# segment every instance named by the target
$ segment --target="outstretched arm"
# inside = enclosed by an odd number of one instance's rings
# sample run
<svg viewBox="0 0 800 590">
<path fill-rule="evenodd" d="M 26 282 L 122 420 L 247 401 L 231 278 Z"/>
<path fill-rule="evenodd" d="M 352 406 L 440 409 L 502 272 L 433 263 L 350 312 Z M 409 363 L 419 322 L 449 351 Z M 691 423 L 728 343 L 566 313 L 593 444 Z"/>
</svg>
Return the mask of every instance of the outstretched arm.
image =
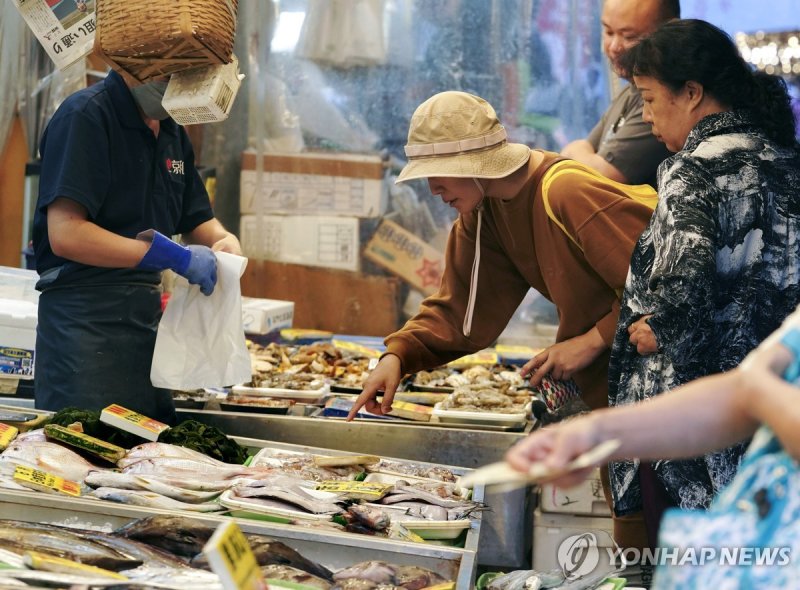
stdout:
<svg viewBox="0 0 800 590">
<path fill-rule="evenodd" d="M 347 420 L 349 421 L 356 417 L 357 412 L 363 407 L 368 411 L 380 415 L 388 413 L 391 409 L 394 396 L 402 375 L 400 359 L 395 354 L 386 354 L 364 382 L 362 392 L 357 399 L 349 413 Z M 376 402 L 376 397 L 380 391 L 384 393 L 381 403 Z"/>
<path fill-rule="evenodd" d="M 618 439 L 622 444 L 610 459 L 638 457 L 644 459 L 693 457 L 728 446 L 751 436 L 762 422 L 769 424 L 794 456 L 800 456 L 800 412 L 797 402 L 799 390 L 779 377 L 795 356 L 781 343 L 754 352 L 754 360 L 747 369 L 740 369 L 699 379 L 646 402 L 629 406 L 597 411 L 592 414 L 537 431 L 510 449 L 506 457 L 509 463 L 518 470 L 526 471 L 536 462 L 543 461 L 553 468 L 562 468 L 571 460 L 604 441 Z M 558 478 L 555 483 L 566 487 L 577 484 L 589 471 L 585 470 Z"/>
</svg>

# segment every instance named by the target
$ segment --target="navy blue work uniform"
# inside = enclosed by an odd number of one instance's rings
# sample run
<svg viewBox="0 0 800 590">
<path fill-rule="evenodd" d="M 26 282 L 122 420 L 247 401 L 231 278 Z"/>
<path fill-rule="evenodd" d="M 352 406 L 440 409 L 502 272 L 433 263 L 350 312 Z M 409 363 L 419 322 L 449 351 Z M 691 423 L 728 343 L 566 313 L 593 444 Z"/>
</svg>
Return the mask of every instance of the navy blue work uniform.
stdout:
<svg viewBox="0 0 800 590">
<path fill-rule="evenodd" d="M 209 197 L 195 167 L 194 153 L 185 130 L 170 119 L 162 120 L 158 137 L 146 126 L 130 92 L 120 75 L 112 71 L 106 79 L 67 98 L 55 113 L 44 132 L 40 146 L 42 161 L 38 201 L 34 219 L 33 238 L 40 296 L 35 360 L 35 407 L 54 411 L 69 406 L 98 410 L 114 402 L 171 424 L 176 419 L 171 392 L 151 386 L 150 369 L 160 313 L 160 273 L 128 268 L 103 268 L 84 265 L 55 255 L 48 239 L 47 207 L 61 197 L 81 203 L 88 211 L 88 220 L 105 229 L 131 239 L 140 232 L 152 228 L 167 236 L 187 232 L 213 218 Z"/>
</svg>

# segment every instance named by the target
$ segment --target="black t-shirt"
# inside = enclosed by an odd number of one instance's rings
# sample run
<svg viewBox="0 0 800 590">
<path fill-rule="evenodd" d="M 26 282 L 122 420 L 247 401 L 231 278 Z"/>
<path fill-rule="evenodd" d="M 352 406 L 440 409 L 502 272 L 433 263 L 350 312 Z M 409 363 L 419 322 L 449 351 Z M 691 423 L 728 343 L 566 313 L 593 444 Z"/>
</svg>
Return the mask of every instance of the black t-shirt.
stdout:
<svg viewBox="0 0 800 590">
<path fill-rule="evenodd" d="M 40 281 L 40 287 L 83 283 L 158 282 L 158 274 L 141 270 L 91 267 L 56 256 L 51 249 L 47 228 L 47 208 L 56 198 L 64 197 L 75 201 L 87 208 L 90 222 L 119 235 L 133 238 L 141 231 L 153 228 L 167 236 L 188 232 L 214 217 L 208 195 L 195 166 L 193 149 L 185 130 L 170 119 L 162 121 L 158 137 L 145 125 L 129 90 L 120 76 L 112 71 L 106 79 L 67 98 L 56 112 L 44 132 L 40 146 L 42 161 L 38 200 L 34 218 L 33 238 L 37 270 L 41 276 L 48 270 L 59 269 L 58 273 L 51 272 Z"/>
</svg>

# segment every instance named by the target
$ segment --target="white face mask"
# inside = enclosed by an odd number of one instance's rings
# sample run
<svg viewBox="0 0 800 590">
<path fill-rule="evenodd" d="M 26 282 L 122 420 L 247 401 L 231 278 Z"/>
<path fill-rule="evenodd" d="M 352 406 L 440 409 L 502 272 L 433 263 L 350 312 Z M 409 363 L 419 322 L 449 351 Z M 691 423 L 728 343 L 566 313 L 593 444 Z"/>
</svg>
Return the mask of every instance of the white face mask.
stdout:
<svg viewBox="0 0 800 590">
<path fill-rule="evenodd" d="M 168 118 L 169 114 L 162 105 L 162 101 L 167 87 L 168 81 L 154 81 L 131 88 L 131 92 L 135 101 L 146 117 L 153 119 L 160 120 Z"/>
</svg>

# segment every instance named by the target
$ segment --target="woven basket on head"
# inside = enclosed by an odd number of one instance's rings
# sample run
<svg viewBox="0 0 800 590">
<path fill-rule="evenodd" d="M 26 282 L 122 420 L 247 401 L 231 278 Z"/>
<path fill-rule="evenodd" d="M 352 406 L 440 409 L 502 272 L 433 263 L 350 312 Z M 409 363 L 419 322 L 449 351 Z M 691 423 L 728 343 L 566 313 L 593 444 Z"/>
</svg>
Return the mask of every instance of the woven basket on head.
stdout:
<svg viewBox="0 0 800 590">
<path fill-rule="evenodd" d="M 94 49 L 96 53 L 114 69 L 124 75 L 129 75 L 141 82 L 197 67 L 231 62 L 236 22 L 237 0 L 170 0 L 166 2 L 147 0 L 97 0 L 96 7 L 97 26 Z"/>
</svg>

